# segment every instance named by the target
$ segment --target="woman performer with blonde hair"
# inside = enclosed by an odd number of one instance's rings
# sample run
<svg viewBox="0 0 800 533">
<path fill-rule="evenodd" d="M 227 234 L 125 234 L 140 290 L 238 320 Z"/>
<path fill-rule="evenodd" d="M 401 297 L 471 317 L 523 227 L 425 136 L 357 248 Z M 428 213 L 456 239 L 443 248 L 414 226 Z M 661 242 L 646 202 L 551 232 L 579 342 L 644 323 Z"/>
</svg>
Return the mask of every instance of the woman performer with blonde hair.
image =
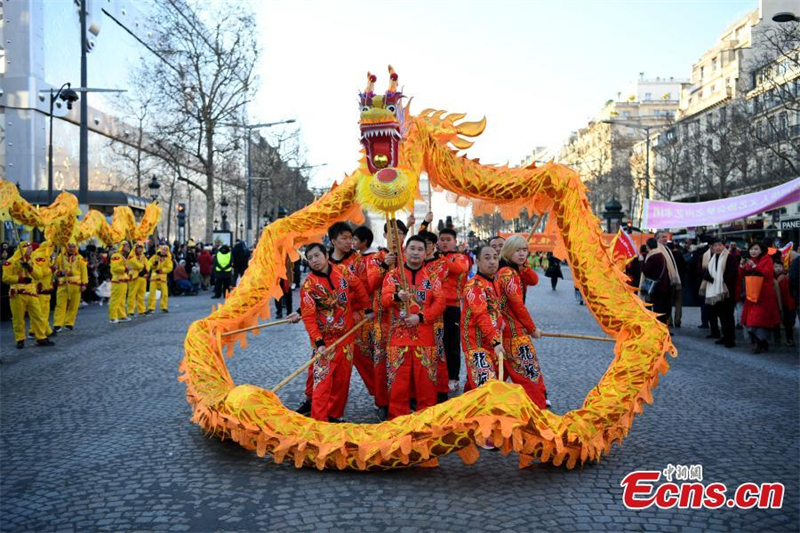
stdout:
<svg viewBox="0 0 800 533">
<path fill-rule="evenodd" d="M 521 385 L 533 402 L 543 409 L 547 408 L 546 390 L 535 350 L 530 338 L 540 338 L 540 333 L 536 327 L 525 305 L 525 295 L 528 285 L 537 285 L 539 276 L 527 265 L 528 241 L 522 235 L 513 235 L 507 239 L 501 250 L 500 259 L 500 267 L 495 277 L 495 283 L 500 302 L 500 306 L 505 322 L 502 340 L 506 356 L 504 367 L 513 383 Z"/>
</svg>

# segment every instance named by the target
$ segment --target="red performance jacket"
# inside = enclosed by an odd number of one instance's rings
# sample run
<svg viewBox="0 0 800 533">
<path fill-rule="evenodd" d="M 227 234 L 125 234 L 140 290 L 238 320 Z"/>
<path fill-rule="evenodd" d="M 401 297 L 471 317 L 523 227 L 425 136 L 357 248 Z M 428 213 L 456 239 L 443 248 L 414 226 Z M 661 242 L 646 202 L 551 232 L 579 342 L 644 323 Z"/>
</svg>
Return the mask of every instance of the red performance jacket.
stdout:
<svg viewBox="0 0 800 533">
<path fill-rule="evenodd" d="M 328 274 L 311 270 L 301 288 L 301 315 L 313 346 L 317 347 L 335 341 L 354 326 L 353 313 L 365 309 L 369 309 L 371 303 L 366 290 L 359 279 L 342 266 L 329 264 Z"/>
<path fill-rule="evenodd" d="M 465 254 L 458 252 L 447 252 L 441 256 L 447 266 L 447 275 L 444 281 L 443 285 L 446 301 L 446 306 L 451 307 L 457 307 L 463 291 L 463 285 L 470 267 L 469 259 Z"/>
<path fill-rule="evenodd" d="M 479 273 L 465 283 L 463 301 L 461 309 L 461 327 L 462 347 L 465 353 L 477 350 L 491 351 L 502 342 L 501 334 L 503 323 L 500 307 L 500 301 L 493 280 Z"/>
<path fill-rule="evenodd" d="M 352 274 L 359 278 L 366 290 L 369 291 L 366 269 L 366 263 L 360 254 L 352 250 L 339 260 L 333 259 L 333 252 L 330 253 L 330 263 L 346 267 L 350 272 Z"/>
<path fill-rule="evenodd" d="M 525 305 L 525 296 L 526 285 L 535 285 L 538 281 L 538 277 L 532 269 L 526 266 L 521 268 L 503 262 L 495 277 L 495 284 L 499 298 L 501 312 L 505 320 L 505 328 L 511 337 L 530 334 L 536 327 Z"/>
<path fill-rule="evenodd" d="M 404 306 L 397 296 L 402 287 L 401 276 L 398 269 L 394 269 L 386 275 L 381 292 L 381 303 L 385 309 L 391 313 L 391 335 L 389 346 L 397 347 L 408 346 L 427 346 L 431 347 L 435 345 L 433 326 L 437 318 L 444 313 L 445 302 L 442 292 L 442 284 L 437 275 L 422 267 L 414 271 L 404 264 L 405 278 L 413 299 L 408 304 L 410 314 L 421 314 L 421 322 L 416 326 L 410 328 L 406 327 L 401 316 Z"/>
</svg>

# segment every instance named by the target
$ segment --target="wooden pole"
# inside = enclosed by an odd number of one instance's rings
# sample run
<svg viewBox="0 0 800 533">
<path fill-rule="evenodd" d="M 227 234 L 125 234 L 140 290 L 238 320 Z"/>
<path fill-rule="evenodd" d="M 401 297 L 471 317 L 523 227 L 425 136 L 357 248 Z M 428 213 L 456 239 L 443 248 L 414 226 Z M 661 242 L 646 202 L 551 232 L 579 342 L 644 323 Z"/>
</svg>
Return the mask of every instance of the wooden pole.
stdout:
<svg viewBox="0 0 800 533">
<path fill-rule="evenodd" d="M 257 329 L 262 329 L 282 324 L 290 323 L 292 320 L 286 319 L 276 321 L 263 324 L 258 324 L 254 326 L 233 330 L 228 332 L 222 333 L 222 337 L 233 335 L 239 333 Z"/>
<path fill-rule="evenodd" d="M 542 337 L 565 338 L 570 338 L 588 340 L 610 342 L 616 342 L 616 340 L 612 338 L 608 337 L 603 337 L 593 336 L 574 334 L 550 333 L 546 333 L 542 332 L 541 335 Z"/>
<path fill-rule="evenodd" d="M 396 261 L 397 263 L 396 267 L 399 269 L 402 288 L 406 292 L 410 292 L 405 273 L 404 266 L 404 257 L 402 251 L 402 244 L 399 240 L 399 234 L 396 217 L 392 213 L 391 217 L 393 236 L 393 240 L 395 244 L 397 257 Z M 409 309 L 409 303 L 404 301 L 403 306 L 406 316 L 408 315 Z"/>
<path fill-rule="evenodd" d="M 285 378 L 277 385 L 272 390 L 273 393 L 277 393 L 281 389 L 323 356 L 335 350 L 337 346 L 356 331 L 371 319 L 366 317 L 357 324 L 332 344 L 321 351 L 315 356 Z"/>
<path fill-rule="evenodd" d="M 498 355 L 498 377 L 499 381 L 503 382 L 505 381 L 504 376 L 504 356 L 502 351 Z"/>
</svg>

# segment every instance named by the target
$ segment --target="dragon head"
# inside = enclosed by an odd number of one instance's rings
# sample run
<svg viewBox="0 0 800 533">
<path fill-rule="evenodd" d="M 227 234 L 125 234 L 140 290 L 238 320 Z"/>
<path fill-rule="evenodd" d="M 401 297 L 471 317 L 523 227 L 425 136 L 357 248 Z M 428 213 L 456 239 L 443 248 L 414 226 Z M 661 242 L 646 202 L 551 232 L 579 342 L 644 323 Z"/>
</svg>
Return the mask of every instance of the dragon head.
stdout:
<svg viewBox="0 0 800 533">
<path fill-rule="evenodd" d="M 361 136 L 360 140 L 365 150 L 367 166 L 372 174 L 386 168 L 393 168 L 398 165 L 399 151 L 399 144 L 402 138 L 401 123 L 403 112 L 401 100 L 403 96 L 397 89 L 398 76 L 390 64 L 388 68 L 390 75 L 390 86 L 384 95 L 376 95 L 374 91 L 374 85 L 377 79 L 375 75 L 368 72 L 366 89 L 359 95 L 360 111 L 360 128 Z"/>
</svg>

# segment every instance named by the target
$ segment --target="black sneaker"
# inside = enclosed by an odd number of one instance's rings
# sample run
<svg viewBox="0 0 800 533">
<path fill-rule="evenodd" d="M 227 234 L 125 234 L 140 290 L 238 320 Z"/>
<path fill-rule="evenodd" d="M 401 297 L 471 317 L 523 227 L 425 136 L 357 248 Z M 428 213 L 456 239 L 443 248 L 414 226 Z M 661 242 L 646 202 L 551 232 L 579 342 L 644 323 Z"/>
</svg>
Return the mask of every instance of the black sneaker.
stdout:
<svg viewBox="0 0 800 533">
<path fill-rule="evenodd" d="M 726 340 L 723 338 L 721 338 L 717 340 L 716 339 L 715 344 L 716 344 L 720 345 L 726 343 Z"/>
<path fill-rule="evenodd" d="M 447 393 L 441 392 L 437 392 L 437 404 L 440 404 L 445 402 L 448 401 L 449 397 Z"/>
<path fill-rule="evenodd" d="M 153 313 L 153 311 L 149 310 L 148 310 L 144 312 L 144 315 L 149 315 Z"/>
<path fill-rule="evenodd" d="M 378 420 L 382 422 L 387 420 L 388 416 L 388 407 L 377 407 L 377 416 Z"/>
<path fill-rule="evenodd" d="M 169 310 L 167 309 L 162 309 L 161 311 L 164 313 L 169 313 Z"/>
<path fill-rule="evenodd" d="M 30 339 L 34 339 L 36 338 L 35 334 L 31 331 L 30 330 L 27 336 Z"/>
<path fill-rule="evenodd" d="M 72 331 L 74 328 L 74 326 L 68 325 L 66 325 L 67 330 Z"/>
<path fill-rule="evenodd" d="M 37 339 L 36 341 L 36 345 L 39 346 L 53 346 L 56 344 L 47 338 L 44 339 Z"/>
<path fill-rule="evenodd" d="M 57 326 L 53 328 L 53 330 L 54 334 L 59 332 L 62 331 L 62 327 L 58 326 Z"/>
<path fill-rule="evenodd" d="M 312 407 L 312 403 L 310 399 L 306 398 L 302 404 L 295 410 L 298 414 L 305 415 L 310 415 Z"/>
<path fill-rule="evenodd" d="M 336 418 L 328 416 L 328 422 L 333 423 L 348 423 L 345 419 L 341 418 Z"/>
<path fill-rule="evenodd" d="M 21 349 L 24 348 L 24 340 L 21 340 L 16 342 L 16 347 L 17 349 Z"/>
</svg>

